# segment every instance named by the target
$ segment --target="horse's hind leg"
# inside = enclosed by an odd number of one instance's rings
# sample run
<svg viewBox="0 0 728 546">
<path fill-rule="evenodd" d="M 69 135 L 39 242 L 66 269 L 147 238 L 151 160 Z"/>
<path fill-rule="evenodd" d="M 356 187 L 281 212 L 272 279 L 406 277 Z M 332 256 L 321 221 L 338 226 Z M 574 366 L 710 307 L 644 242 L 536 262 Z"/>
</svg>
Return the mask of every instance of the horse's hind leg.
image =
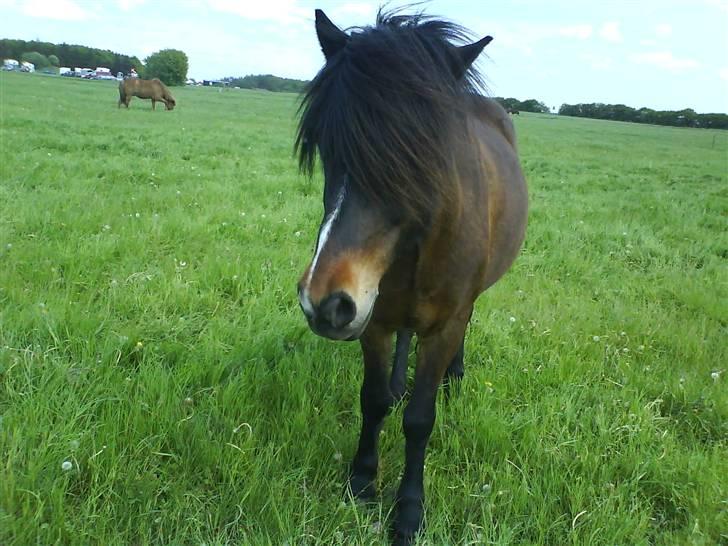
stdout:
<svg viewBox="0 0 728 546">
<path fill-rule="evenodd" d="M 459 380 L 463 378 L 464 374 L 464 344 L 465 340 L 464 336 L 459 349 L 446 370 L 445 377 L 446 380 Z"/>
<path fill-rule="evenodd" d="M 401 330 L 397 332 L 397 337 L 390 381 L 390 389 L 395 401 L 399 401 L 404 397 L 406 390 L 407 373 L 408 363 L 408 357 L 411 340 L 413 336 L 413 332 L 408 330 Z"/>
<path fill-rule="evenodd" d="M 464 376 L 464 337 L 457 352 L 451 361 L 445 372 L 445 376 L 443 381 L 444 393 L 447 400 L 450 397 L 452 385 L 458 383 Z"/>
<path fill-rule="evenodd" d="M 360 401 L 362 416 L 362 427 L 357 451 L 353 460 L 349 484 L 352 495 L 362 499 L 370 499 L 377 493 L 375 484 L 378 467 L 378 438 L 384 418 L 394 403 L 388 382 L 388 364 L 391 348 L 391 334 L 370 327 L 361 339 L 365 370 Z"/>
<path fill-rule="evenodd" d="M 444 383 L 445 391 L 445 395 L 449 397 L 450 393 L 450 385 L 464 378 L 464 351 L 465 335 L 463 335 L 459 350 L 455 355 L 449 365 L 445 373 Z"/>
</svg>

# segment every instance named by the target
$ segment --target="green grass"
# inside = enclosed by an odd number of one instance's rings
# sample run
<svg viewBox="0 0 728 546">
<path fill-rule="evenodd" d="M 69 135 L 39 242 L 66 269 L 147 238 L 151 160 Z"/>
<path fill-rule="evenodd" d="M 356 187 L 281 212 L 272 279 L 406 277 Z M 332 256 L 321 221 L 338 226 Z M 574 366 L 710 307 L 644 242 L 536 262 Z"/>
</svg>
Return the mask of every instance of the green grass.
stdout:
<svg viewBox="0 0 728 546">
<path fill-rule="evenodd" d="M 295 281 L 309 259 L 321 213 L 319 180 L 310 183 L 298 176 L 291 153 L 296 97 L 289 95 L 214 89 L 173 89 L 179 105 L 174 112 L 150 112 L 150 102 L 133 99 L 130 110 L 117 110 L 114 84 L 2 73 L 0 83 L 0 544 L 367 544 L 383 542 L 403 459 L 400 407 L 386 422 L 381 444 L 381 502 L 365 507 L 345 498 L 346 468 L 356 446 L 359 422 L 358 393 L 362 371 L 358 345 L 325 341 L 309 332 L 296 302 Z M 532 201 L 525 249 L 508 275 L 479 299 L 466 344 L 466 377 L 457 396 L 440 406 L 426 465 L 427 525 L 422 544 L 662 545 L 728 543 L 728 234 L 728 133 L 522 114 L 515 120 Z"/>
</svg>

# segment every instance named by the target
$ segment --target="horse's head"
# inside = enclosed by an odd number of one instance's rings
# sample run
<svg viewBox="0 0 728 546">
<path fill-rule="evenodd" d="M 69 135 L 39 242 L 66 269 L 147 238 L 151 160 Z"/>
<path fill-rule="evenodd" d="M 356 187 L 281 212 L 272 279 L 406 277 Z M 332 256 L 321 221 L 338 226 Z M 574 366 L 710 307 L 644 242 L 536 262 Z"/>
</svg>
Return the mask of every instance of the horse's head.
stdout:
<svg viewBox="0 0 728 546">
<path fill-rule="evenodd" d="M 175 99 L 170 96 L 168 96 L 165 103 L 166 110 L 172 110 L 176 107 L 176 103 Z"/>
<path fill-rule="evenodd" d="M 302 115 L 296 144 L 303 170 L 311 174 L 317 154 L 321 158 L 324 174 L 324 212 L 313 257 L 298 284 L 299 303 L 314 332 L 333 339 L 352 340 L 362 335 L 373 313 L 381 279 L 392 263 L 401 235 L 428 223 L 428 215 L 452 193 L 446 184 L 453 178 L 451 169 L 452 152 L 441 137 L 451 127 L 461 127 L 453 114 L 453 97 L 473 85 L 475 76 L 467 74 L 469 66 L 491 38 L 461 47 L 452 46 L 448 38 L 462 38 L 459 27 L 445 23 L 419 25 L 420 20 L 380 14 L 377 26 L 349 35 L 335 26 L 322 11 L 316 10 L 316 32 L 327 63 L 312 82 L 302 103 Z"/>
<path fill-rule="evenodd" d="M 378 293 L 379 282 L 392 261 L 392 257 L 401 229 L 396 217 L 372 203 L 361 193 L 356 185 L 349 183 L 347 172 L 326 168 L 324 196 L 324 215 L 319 231 L 314 255 L 298 284 L 298 294 L 301 307 L 311 327 L 317 334 L 334 339 L 352 340 L 359 337 L 369 322 Z"/>
</svg>

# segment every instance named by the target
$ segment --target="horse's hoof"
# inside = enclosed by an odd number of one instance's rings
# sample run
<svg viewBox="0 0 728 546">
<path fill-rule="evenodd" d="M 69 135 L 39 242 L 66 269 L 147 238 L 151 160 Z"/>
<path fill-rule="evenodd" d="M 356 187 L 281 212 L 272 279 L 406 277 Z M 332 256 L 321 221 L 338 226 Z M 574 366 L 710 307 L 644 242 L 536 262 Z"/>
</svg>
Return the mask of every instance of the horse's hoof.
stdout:
<svg viewBox="0 0 728 546">
<path fill-rule="evenodd" d="M 349 480 L 349 489 L 352 496 L 358 500 L 369 501 L 375 498 L 377 493 L 375 484 L 373 480 L 365 476 L 357 475 L 352 475 Z"/>
<path fill-rule="evenodd" d="M 398 508 L 393 527 L 393 542 L 397 545 L 409 545 L 414 544 L 416 535 L 421 529 L 423 521 L 424 512 L 422 502 L 414 501 L 405 502 L 401 500 L 398 504 Z"/>
<path fill-rule="evenodd" d="M 406 536 L 400 535 L 395 532 L 392 542 L 393 546 L 411 546 L 414 542 L 414 536 L 410 535 L 411 536 Z"/>
</svg>

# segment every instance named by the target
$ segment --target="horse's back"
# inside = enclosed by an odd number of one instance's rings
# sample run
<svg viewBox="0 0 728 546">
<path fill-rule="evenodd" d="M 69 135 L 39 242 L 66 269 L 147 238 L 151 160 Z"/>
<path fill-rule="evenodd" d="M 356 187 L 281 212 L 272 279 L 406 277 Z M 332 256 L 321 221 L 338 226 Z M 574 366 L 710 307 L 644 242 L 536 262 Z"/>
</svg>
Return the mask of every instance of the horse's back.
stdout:
<svg viewBox="0 0 728 546">
<path fill-rule="evenodd" d="M 525 234 L 528 201 L 526 183 L 518 158 L 515 131 L 512 121 L 503 107 L 494 100 L 483 97 L 472 97 L 471 127 L 478 151 L 480 180 L 474 183 L 479 186 L 477 194 L 483 196 L 475 206 L 479 209 L 472 214 L 488 217 L 486 222 L 480 226 L 484 233 L 486 260 L 480 289 L 484 290 L 493 284 L 507 271 L 520 250 Z"/>
<path fill-rule="evenodd" d="M 506 110 L 496 101 L 487 97 L 477 96 L 473 96 L 472 101 L 474 114 L 481 122 L 490 124 L 497 129 L 516 151 L 516 140 L 515 129 L 512 121 Z"/>
</svg>

